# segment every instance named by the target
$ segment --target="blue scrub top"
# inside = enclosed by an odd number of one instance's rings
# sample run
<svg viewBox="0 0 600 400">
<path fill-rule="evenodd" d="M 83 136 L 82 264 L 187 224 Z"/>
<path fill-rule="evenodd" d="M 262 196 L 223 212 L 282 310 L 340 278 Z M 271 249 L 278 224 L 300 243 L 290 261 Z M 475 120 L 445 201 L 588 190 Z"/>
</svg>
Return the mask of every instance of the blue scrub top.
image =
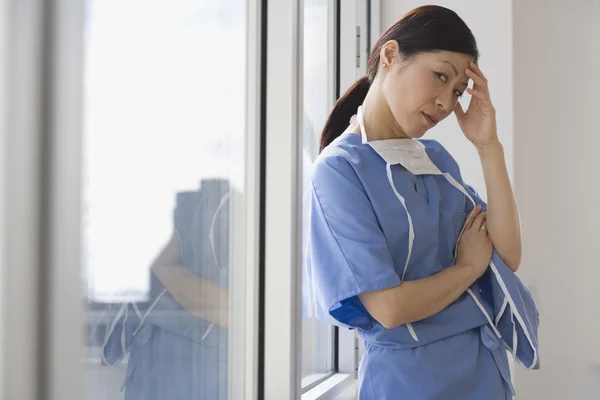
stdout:
<svg viewBox="0 0 600 400">
<path fill-rule="evenodd" d="M 457 163 L 441 144 L 432 140 L 421 140 L 429 157 L 442 172 L 448 173 L 465 188 L 471 199 L 451 184 L 444 175 L 414 175 L 401 165 L 388 165 L 372 147 L 363 143 L 360 135 L 346 132 L 324 150 L 315 162 L 311 174 L 310 231 L 305 276 L 310 286 L 304 296 L 309 296 L 317 318 L 345 327 L 356 329 L 366 344 L 366 351 L 360 367 L 360 400 L 378 399 L 508 399 L 513 395 L 506 351 L 507 344 L 494 319 L 501 319 L 506 336 L 521 336 L 521 348 L 530 347 L 536 358 L 533 363 L 537 365 L 537 311 L 534 305 L 525 311 L 521 303 L 512 301 L 507 305 L 511 290 L 529 295 L 527 288 L 522 288 L 496 253 L 494 270 L 506 277 L 501 285 L 496 275 L 489 271 L 464 294 L 438 314 L 412 324 L 386 329 L 369 314 L 358 298 L 360 293 L 391 288 L 401 285 L 403 280 L 417 280 L 433 275 L 454 264 L 456 244 L 467 216 L 474 207 L 473 200 L 486 206 L 473 189 L 463 183 Z M 414 241 L 408 265 L 410 224 L 408 210 L 414 231 Z M 517 314 L 532 324 L 524 328 L 512 317 Z M 394 190 L 405 200 L 405 209 Z M 391 179 L 386 173 L 391 167 Z"/>
<path fill-rule="evenodd" d="M 145 304 L 124 304 L 109 326 L 102 353 L 104 364 L 115 365 L 127 356 L 127 371 L 122 386 L 125 400 L 187 400 L 226 399 L 228 389 L 228 330 L 189 312 L 178 303 L 157 279 L 153 277 L 150 302 Z M 178 193 L 173 219 L 180 240 L 181 250 L 181 265 L 203 278 L 225 288 L 229 286 L 229 205 L 230 187 L 226 180 L 203 180 L 200 191 Z"/>
</svg>

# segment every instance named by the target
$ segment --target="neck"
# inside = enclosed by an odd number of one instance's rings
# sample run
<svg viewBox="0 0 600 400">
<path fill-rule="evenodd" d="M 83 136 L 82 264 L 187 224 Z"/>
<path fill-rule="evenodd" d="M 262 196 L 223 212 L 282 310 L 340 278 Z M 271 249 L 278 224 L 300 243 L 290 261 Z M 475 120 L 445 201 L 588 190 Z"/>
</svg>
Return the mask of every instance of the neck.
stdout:
<svg viewBox="0 0 600 400">
<path fill-rule="evenodd" d="M 374 85 L 369 91 L 362 106 L 365 128 L 368 133 L 368 141 L 392 139 L 411 139 L 400 127 L 396 121 L 388 105 L 380 91 Z"/>
</svg>

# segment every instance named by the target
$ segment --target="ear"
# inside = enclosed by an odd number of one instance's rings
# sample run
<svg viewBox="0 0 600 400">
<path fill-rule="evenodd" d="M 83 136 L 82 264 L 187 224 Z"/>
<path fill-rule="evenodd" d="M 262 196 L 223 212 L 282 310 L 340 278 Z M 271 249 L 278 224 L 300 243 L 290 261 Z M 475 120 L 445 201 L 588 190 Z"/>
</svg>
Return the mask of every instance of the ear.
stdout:
<svg viewBox="0 0 600 400">
<path fill-rule="evenodd" d="M 398 42 L 394 40 L 390 40 L 383 45 L 380 52 L 380 63 L 385 64 L 389 66 L 398 61 L 399 59 L 398 54 L 399 56 L 399 47 Z"/>
</svg>

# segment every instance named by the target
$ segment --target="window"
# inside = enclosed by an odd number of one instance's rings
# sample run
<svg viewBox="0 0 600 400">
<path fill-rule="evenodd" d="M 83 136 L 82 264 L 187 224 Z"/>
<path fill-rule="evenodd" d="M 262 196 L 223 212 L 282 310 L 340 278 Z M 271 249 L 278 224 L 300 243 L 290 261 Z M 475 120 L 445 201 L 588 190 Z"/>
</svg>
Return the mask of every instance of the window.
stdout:
<svg viewBox="0 0 600 400">
<path fill-rule="evenodd" d="M 299 312 L 301 225 L 298 216 L 302 149 L 308 164 L 316 157 L 318 136 L 344 75 L 337 66 L 348 65 L 353 70 L 358 55 L 338 47 L 355 48 L 355 16 L 341 13 L 341 0 L 296 2 L 253 0 L 62 0 L 55 2 L 33 0 L 9 12 L 19 23 L 9 25 L 10 126 L 8 138 L 7 224 L 11 234 L 6 246 L 8 264 L 20 267 L 7 269 L 7 297 L 12 304 L 5 323 L 7 358 L 13 360 L 5 382 L 10 398 L 30 398 L 41 391 L 52 398 L 96 400 L 190 398 L 243 399 L 297 397 L 304 376 L 303 400 L 331 398 L 350 385 L 356 376 L 354 333 L 305 319 L 302 327 Z M 20 385 L 23 376 L 37 385 Z M 357 8 L 349 0 L 346 8 Z"/>
<path fill-rule="evenodd" d="M 319 138 L 321 132 L 335 99 L 335 70 L 336 66 L 335 57 L 335 6 L 333 1 L 327 0 L 305 0 L 304 5 L 303 70 L 303 97 L 304 103 L 303 130 L 304 197 L 305 199 L 310 196 L 310 186 L 308 182 L 309 166 L 318 154 Z M 303 319 L 302 330 L 302 386 L 305 390 L 317 383 L 334 371 L 334 329 L 331 325 L 318 321 L 313 317 Z M 303 229 L 305 230 L 303 237 L 306 245 L 307 221 L 305 217 Z M 311 304 L 304 304 L 305 309 Z M 311 311 L 304 309 L 305 314 Z M 307 281 L 302 284 L 307 285 Z"/>
<path fill-rule="evenodd" d="M 234 260 L 244 259 L 244 237 L 238 233 L 244 218 L 233 211 L 244 204 L 245 183 L 244 179 L 246 128 L 246 2 L 242 0 L 89 0 L 86 12 L 86 44 L 84 77 L 83 218 L 83 288 L 88 304 L 87 321 L 86 400 L 139 399 L 227 399 L 231 389 L 228 379 L 231 342 L 230 324 L 243 327 L 232 315 L 230 283 L 244 272 Z"/>
</svg>

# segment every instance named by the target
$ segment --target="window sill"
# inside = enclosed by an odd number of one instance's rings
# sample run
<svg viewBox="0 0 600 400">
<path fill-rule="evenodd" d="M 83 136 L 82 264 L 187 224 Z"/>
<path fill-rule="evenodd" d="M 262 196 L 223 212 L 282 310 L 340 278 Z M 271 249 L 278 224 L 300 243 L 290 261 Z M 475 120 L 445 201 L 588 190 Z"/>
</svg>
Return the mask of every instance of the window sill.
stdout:
<svg viewBox="0 0 600 400">
<path fill-rule="evenodd" d="M 301 400 L 338 400 L 355 399 L 356 397 L 355 390 L 351 390 L 356 381 L 354 376 L 350 374 L 345 374 L 339 373 L 334 375 L 302 395 Z"/>
</svg>

